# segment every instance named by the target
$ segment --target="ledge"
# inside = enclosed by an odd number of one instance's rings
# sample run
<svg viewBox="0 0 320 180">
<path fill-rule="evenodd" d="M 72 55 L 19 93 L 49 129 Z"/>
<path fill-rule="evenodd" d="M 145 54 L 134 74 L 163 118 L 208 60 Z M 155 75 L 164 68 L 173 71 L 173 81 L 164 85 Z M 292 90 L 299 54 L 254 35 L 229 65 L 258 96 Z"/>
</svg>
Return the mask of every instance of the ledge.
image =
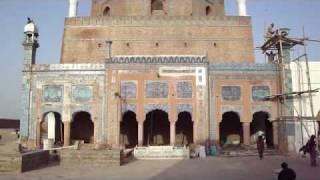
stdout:
<svg viewBox="0 0 320 180">
<path fill-rule="evenodd" d="M 210 25 L 217 26 L 251 26 L 251 17 L 245 16 L 136 16 L 124 17 L 120 16 L 108 17 L 100 16 L 92 17 L 74 17 L 65 19 L 65 26 L 107 26 L 117 26 L 122 25 L 131 26 L 135 26 L 139 25 L 143 26 L 147 26 L 154 25 L 152 26 L 171 25 L 202 25 L 206 26 Z"/>
</svg>

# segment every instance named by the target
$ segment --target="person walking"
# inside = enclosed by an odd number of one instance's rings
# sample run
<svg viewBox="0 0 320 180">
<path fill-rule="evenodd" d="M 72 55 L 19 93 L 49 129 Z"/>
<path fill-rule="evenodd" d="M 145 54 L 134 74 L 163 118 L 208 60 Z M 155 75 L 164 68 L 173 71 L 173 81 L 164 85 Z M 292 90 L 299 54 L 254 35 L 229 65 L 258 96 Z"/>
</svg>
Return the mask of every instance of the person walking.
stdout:
<svg viewBox="0 0 320 180">
<path fill-rule="evenodd" d="M 307 144 L 310 155 L 311 166 L 315 167 L 316 165 L 317 167 L 317 163 L 316 161 L 317 155 L 316 142 L 315 140 L 316 136 L 314 135 L 313 134 L 310 138 L 310 139 Z"/>
<path fill-rule="evenodd" d="M 282 169 L 279 174 L 278 176 L 278 180 L 296 180 L 296 174 L 294 170 L 290 168 L 288 168 L 288 164 L 285 162 L 284 161 L 281 165 Z"/>
<path fill-rule="evenodd" d="M 257 146 L 258 152 L 260 160 L 264 159 L 263 158 L 264 148 L 264 142 L 263 137 L 261 134 L 259 137 L 258 135 Z"/>
</svg>

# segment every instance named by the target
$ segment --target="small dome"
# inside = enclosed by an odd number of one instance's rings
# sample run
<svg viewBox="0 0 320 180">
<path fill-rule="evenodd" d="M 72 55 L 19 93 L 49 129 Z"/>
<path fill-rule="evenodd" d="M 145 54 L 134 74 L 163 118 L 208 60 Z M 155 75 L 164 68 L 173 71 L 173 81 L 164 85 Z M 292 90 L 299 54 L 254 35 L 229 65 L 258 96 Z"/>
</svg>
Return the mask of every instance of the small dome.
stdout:
<svg viewBox="0 0 320 180">
<path fill-rule="evenodd" d="M 29 33 L 27 32 L 31 33 L 38 34 L 38 29 L 36 25 L 32 22 L 31 22 L 27 24 L 26 24 L 24 28 L 24 33 Z"/>
</svg>

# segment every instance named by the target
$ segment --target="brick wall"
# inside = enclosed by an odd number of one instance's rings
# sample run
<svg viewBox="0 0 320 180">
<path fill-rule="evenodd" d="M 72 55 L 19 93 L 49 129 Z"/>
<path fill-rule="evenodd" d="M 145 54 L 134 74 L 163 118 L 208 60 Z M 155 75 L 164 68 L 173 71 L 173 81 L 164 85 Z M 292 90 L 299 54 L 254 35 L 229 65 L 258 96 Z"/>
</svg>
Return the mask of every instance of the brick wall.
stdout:
<svg viewBox="0 0 320 180">
<path fill-rule="evenodd" d="M 210 0 L 164 0 L 163 3 L 163 11 L 162 15 L 171 16 L 201 16 L 206 14 L 206 7 L 210 7 L 211 11 L 210 16 L 224 16 L 224 0 L 214 0 L 216 1 Z M 110 16 L 151 16 L 151 0 L 118 0 L 114 1 L 106 0 L 93 0 L 92 3 L 91 16 L 102 16 L 104 11 L 106 7 L 110 7 Z"/>
<path fill-rule="evenodd" d="M 103 63 L 108 56 L 108 46 L 104 41 L 109 40 L 113 41 L 112 48 L 112 55 L 188 55 L 192 54 L 197 55 L 204 55 L 208 54 L 209 61 L 212 63 L 220 63 L 224 62 L 237 63 L 254 63 L 254 55 L 252 34 L 251 17 L 206 17 L 201 17 L 115 17 L 111 18 L 105 17 L 90 17 L 66 18 L 65 27 L 61 59 L 61 63 Z"/>
</svg>

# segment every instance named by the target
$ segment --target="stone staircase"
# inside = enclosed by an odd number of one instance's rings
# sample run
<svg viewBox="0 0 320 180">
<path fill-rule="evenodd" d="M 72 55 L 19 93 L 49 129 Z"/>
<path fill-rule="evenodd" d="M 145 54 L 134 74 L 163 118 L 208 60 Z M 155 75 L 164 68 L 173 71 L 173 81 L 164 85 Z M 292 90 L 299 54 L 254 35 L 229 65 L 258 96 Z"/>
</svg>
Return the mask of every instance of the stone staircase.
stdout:
<svg viewBox="0 0 320 180">
<path fill-rule="evenodd" d="M 120 150 L 118 149 L 108 149 L 96 150 L 93 148 L 87 147 L 83 147 L 83 144 L 80 149 L 81 150 L 66 149 L 60 150 L 59 153 L 60 164 L 63 165 L 67 165 L 65 166 L 71 165 L 78 164 L 76 165 L 91 166 L 104 167 L 111 166 L 120 166 L 121 164 Z"/>
<path fill-rule="evenodd" d="M 233 147 L 223 148 L 220 153 L 220 156 L 225 157 L 242 157 L 253 156 L 257 156 L 258 158 L 258 153 L 257 149 L 251 146 L 240 146 L 238 147 Z M 264 152 L 264 156 L 271 156 L 280 155 L 280 153 L 275 149 L 265 149 Z"/>
</svg>

